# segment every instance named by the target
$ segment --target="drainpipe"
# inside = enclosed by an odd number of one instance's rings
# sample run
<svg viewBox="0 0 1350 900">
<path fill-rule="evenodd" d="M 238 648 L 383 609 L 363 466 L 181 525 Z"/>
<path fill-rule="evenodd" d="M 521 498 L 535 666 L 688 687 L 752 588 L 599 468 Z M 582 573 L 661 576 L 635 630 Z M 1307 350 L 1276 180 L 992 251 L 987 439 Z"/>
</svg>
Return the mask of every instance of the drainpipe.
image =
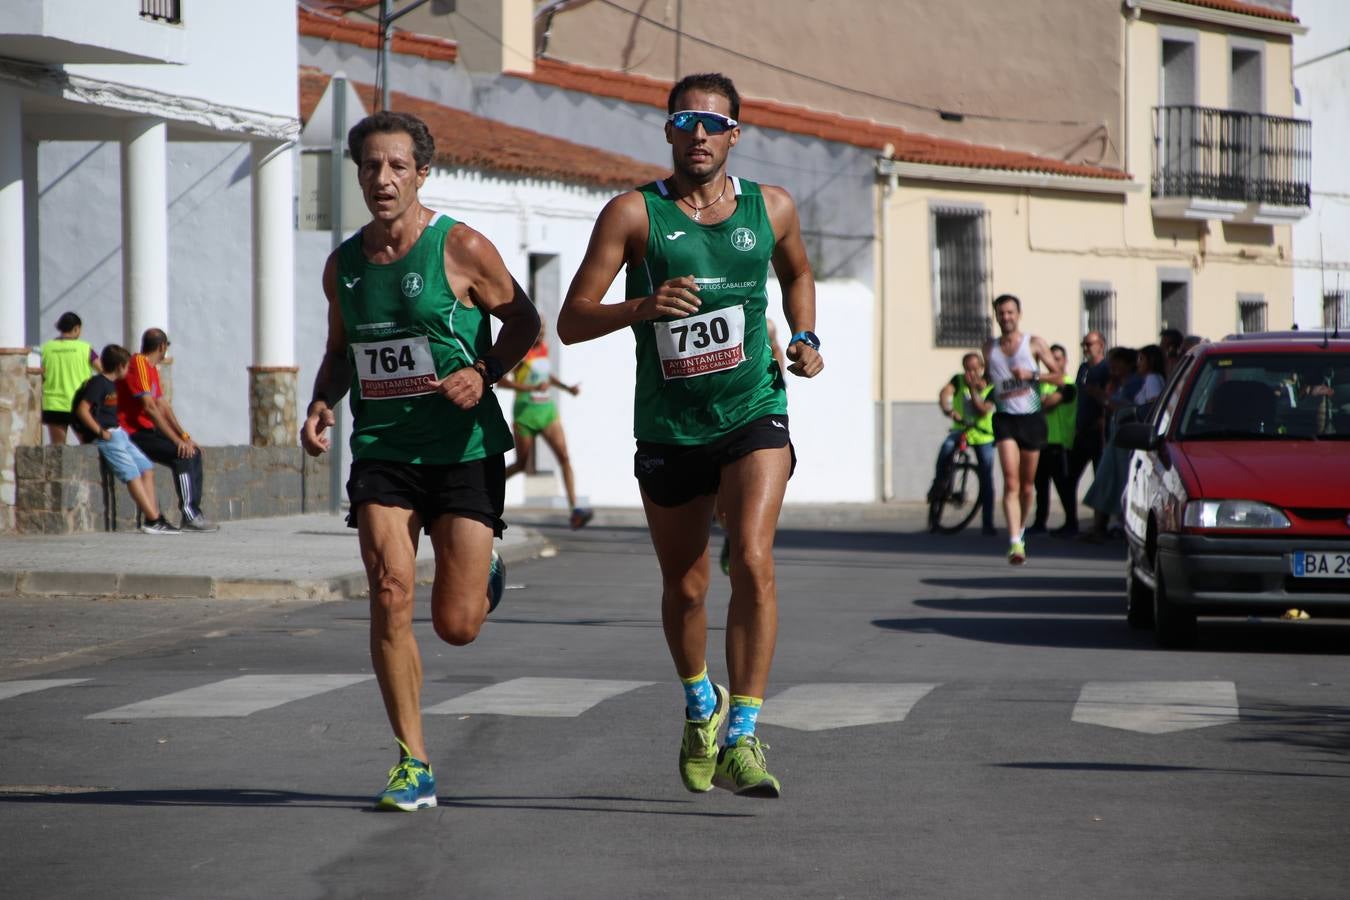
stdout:
<svg viewBox="0 0 1350 900">
<path fill-rule="evenodd" d="M 888 278 L 891 220 L 889 200 L 898 187 L 898 177 L 894 172 L 893 160 L 894 146 L 887 143 L 876 161 L 876 173 L 882 180 L 877 191 L 878 205 L 879 260 L 878 265 L 878 313 L 877 317 L 879 386 L 877 393 L 881 407 L 881 424 L 876 441 L 878 460 L 878 483 L 877 496 L 884 501 L 894 499 L 894 466 L 892 438 L 894 424 L 890 388 L 890 355 L 887 351 L 889 282 Z"/>
</svg>

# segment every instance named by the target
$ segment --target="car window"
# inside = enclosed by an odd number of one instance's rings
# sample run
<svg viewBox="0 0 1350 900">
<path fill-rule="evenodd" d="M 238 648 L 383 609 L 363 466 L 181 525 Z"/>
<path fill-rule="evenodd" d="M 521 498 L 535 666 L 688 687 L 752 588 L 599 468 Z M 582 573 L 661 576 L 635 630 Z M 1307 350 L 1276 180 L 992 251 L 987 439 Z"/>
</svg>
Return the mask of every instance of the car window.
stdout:
<svg viewBox="0 0 1350 900">
<path fill-rule="evenodd" d="M 1183 393 L 1183 388 L 1194 362 L 1194 358 L 1187 356 L 1180 360 L 1169 381 L 1166 392 L 1157 405 L 1154 420 L 1154 430 L 1159 435 L 1165 435 L 1174 417 L 1178 402 Z"/>
<path fill-rule="evenodd" d="M 1213 354 L 1203 359 L 1184 400 L 1179 436 L 1183 440 L 1216 439 L 1331 439 L 1350 440 L 1350 354 L 1327 352 L 1313 344 L 1304 352 L 1260 354 L 1256 353 Z"/>
</svg>

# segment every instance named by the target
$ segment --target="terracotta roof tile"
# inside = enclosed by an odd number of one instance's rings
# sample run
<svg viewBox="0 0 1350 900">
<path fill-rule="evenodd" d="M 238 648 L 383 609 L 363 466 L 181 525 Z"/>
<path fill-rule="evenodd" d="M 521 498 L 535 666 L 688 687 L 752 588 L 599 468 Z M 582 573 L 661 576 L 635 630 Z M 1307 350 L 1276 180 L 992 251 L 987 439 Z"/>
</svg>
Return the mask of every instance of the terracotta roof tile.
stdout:
<svg viewBox="0 0 1350 900">
<path fill-rule="evenodd" d="M 1179 0 L 1179 2 L 1191 5 L 1275 20 L 1296 23 L 1300 21 L 1297 17 L 1289 13 L 1241 0 Z"/>
<path fill-rule="evenodd" d="M 1035 172 L 1053 175 L 1125 180 L 1130 176 L 1119 170 L 1040 157 L 1033 154 L 916 133 L 901 128 L 766 100 L 742 98 L 739 120 L 748 125 L 775 129 L 878 150 L 892 144 L 896 160 L 937 165 Z M 540 58 L 533 73 L 509 73 L 532 82 L 664 108 L 672 82 Z"/>
<path fill-rule="evenodd" d="M 338 14 L 326 13 L 302 6 L 297 8 L 299 35 L 344 42 L 370 49 L 378 49 L 379 30 L 376 24 L 348 19 Z M 402 31 L 394 28 L 390 47 L 394 52 L 454 63 L 457 58 L 457 44 L 450 40 Z M 351 8 L 356 8 L 356 4 L 347 4 Z"/>
<path fill-rule="evenodd" d="M 426 122 L 437 144 L 436 163 L 446 166 L 468 168 L 507 174 L 550 179 L 614 189 L 627 188 L 669 175 L 669 168 L 653 166 L 622 155 L 584 146 L 526 129 L 511 126 L 394 91 L 390 98 L 396 110 L 412 113 Z M 331 76 L 309 66 L 300 69 L 299 84 L 301 121 L 308 121 L 327 87 Z M 374 86 L 352 83 L 368 106 L 374 106 Z"/>
</svg>

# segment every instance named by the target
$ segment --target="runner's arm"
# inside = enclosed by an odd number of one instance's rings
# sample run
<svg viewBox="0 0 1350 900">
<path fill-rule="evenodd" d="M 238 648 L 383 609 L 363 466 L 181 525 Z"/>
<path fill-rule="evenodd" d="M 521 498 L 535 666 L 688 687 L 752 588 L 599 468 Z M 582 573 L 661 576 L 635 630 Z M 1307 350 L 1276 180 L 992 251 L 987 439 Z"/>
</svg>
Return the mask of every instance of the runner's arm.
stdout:
<svg viewBox="0 0 1350 900">
<path fill-rule="evenodd" d="M 649 229 L 645 204 L 640 193 L 633 191 L 612 198 L 598 216 L 584 259 L 570 285 L 558 318 L 557 335 L 564 344 L 572 344 L 600 337 L 641 321 L 671 316 L 682 317 L 698 311 L 700 303 L 692 275 L 674 278 L 657 287 L 652 295 L 606 304 L 602 300 L 622 267 L 636 259 L 644 246 Z"/>
<path fill-rule="evenodd" d="M 790 194 L 781 187 L 763 185 L 762 190 L 766 209 L 776 232 L 772 263 L 782 289 L 784 313 L 793 336 L 803 331 L 814 332 L 816 325 L 815 284 L 808 257 L 801 235 L 798 214 Z M 801 341 L 792 342 L 790 337 L 786 353 L 791 362 L 787 370 L 801 377 L 813 377 L 825 367 L 821 354 Z"/>
<path fill-rule="evenodd" d="M 325 353 L 316 375 L 312 396 L 300 434 L 301 445 L 311 456 L 316 456 L 330 448 L 330 438 L 323 432 L 337 422 L 332 408 L 344 397 L 350 388 L 353 371 L 348 355 L 345 328 L 337 300 L 335 251 L 326 262 L 322 278 L 323 290 L 328 303 L 328 332 L 325 345 Z"/>
<path fill-rule="evenodd" d="M 500 374 L 514 369 L 538 339 L 541 325 L 536 307 L 507 269 L 496 247 L 482 234 L 462 223 L 454 226 L 445 239 L 444 257 L 447 276 L 457 296 L 466 297 L 476 306 L 502 323 L 495 342 L 485 355 L 471 365 L 450 373 L 439 381 L 439 392 L 462 409 L 470 409 L 479 402 L 491 383 L 489 356 Z"/>
<path fill-rule="evenodd" d="M 1054 357 L 1044 339 L 1038 336 L 1032 336 L 1032 349 L 1035 357 L 1047 370 L 1041 380 L 1063 385 L 1064 371 Z"/>
</svg>

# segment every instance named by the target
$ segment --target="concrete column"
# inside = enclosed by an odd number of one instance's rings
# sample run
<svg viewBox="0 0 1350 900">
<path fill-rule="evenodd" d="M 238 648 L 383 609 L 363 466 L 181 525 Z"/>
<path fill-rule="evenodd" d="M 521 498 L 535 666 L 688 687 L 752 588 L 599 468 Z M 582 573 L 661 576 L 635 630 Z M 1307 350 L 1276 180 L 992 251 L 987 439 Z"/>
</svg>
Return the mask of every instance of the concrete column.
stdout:
<svg viewBox="0 0 1350 900">
<path fill-rule="evenodd" d="M 22 115 L 19 94 L 0 87 L 0 532 L 14 530 L 16 521 L 16 453 L 24 434 L 30 427 L 31 409 L 27 369 L 24 223 L 23 136 Z"/>
<path fill-rule="evenodd" d="M 123 248 L 123 338 L 125 346 L 133 352 L 139 351 L 141 334 L 150 326 L 169 330 L 167 171 L 167 128 L 165 120 L 147 117 L 132 120 L 126 127 L 121 146 Z"/>
<path fill-rule="evenodd" d="M 293 208 L 294 144 L 256 141 L 252 145 L 253 363 L 250 369 L 250 398 L 251 442 L 254 446 L 294 446 L 298 427 L 296 399 L 298 368 L 295 364 L 294 217 Z"/>
</svg>

